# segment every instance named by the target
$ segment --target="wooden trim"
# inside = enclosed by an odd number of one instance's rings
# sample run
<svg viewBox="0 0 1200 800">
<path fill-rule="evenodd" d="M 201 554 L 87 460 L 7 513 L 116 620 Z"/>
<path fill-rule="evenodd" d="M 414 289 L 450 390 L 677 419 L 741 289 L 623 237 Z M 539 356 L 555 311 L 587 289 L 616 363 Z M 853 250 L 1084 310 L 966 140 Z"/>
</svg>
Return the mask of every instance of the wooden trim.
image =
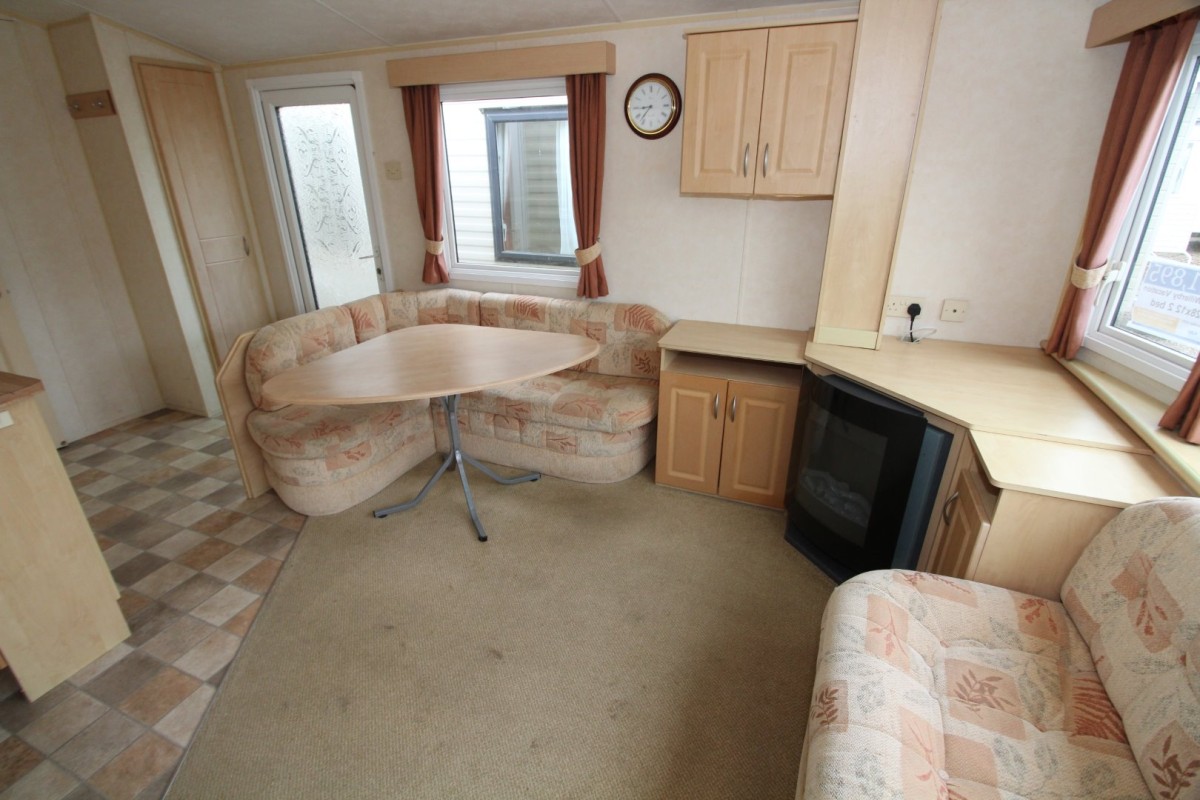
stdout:
<svg viewBox="0 0 1200 800">
<path fill-rule="evenodd" d="M 172 60 L 137 56 L 131 56 L 130 60 L 134 68 L 135 75 L 141 76 L 138 67 L 141 65 L 156 66 L 176 69 L 180 69 L 211 73 L 215 75 L 220 71 L 215 65 L 205 63 L 181 62 Z M 140 76 L 138 81 L 139 90 L 141 87 Z"/>
<path fill-rule="evenodd" d="M 248 331 L 237 338 L 215 376 L 216 387 L 234 453 L 241 475 L 245 492 L 250 500 L 270 490 L 261 450 L 250 436 L 246 423 L 248 416 L 255 408 L 245 382 L 245 355 L 250 341 L 258 331 Z"/>
<path fill-rule="evenodd" d="M 818 325 L 813 331 L 812 342 L 819 344 L 827 344 L 875 350 L 879 349 L 882 334 L 876 331 L 842 328 Z"/>
<path fill-rule="evenodd" d="M 616 74 L 616 49 L 613 43 L 604 40 L 583 43 L 526 48 L 517 48 L 392 60 L 386 62 L 389 85 L 396 87 L 526 79 L 595 73 Z"/>
<path fill-rule="evenodd" d="M 783 19 L 767 21 L 749 21 L 744 23 L 720 25 L 715 23 L 712 27 L 690 29 L 683 32 L 683 38 L 687 38 L 694 35 L 745 30 L 777 28 L 782 27 L 795 27 L 857 21 L 860 16 L 856 13 L 843 13 L 826 16 L 801 19 Z"/>
<path fill-rule="evenodd" d="M 1146 27 L 1200 6 L 1200 0 L 1111 0 L 1094 10 L 1085 46 L 1091 48 L 1129 40 L 1132 34 Z"/>
</svg>

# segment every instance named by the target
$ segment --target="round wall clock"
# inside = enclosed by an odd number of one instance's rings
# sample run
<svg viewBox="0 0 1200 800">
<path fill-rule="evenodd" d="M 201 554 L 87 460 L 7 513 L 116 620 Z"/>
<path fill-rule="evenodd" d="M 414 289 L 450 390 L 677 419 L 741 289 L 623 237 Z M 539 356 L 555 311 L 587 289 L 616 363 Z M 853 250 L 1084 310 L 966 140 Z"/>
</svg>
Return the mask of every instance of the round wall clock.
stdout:
<svg viewBox="0 0 1200 800">
<path fill-rule="evenodd" d="M 626 119 L 631 129 L 639 136 L 649 139 L 656 139 L 667 135 L 678 122 L 681 109 L 681 97 L 678 87 L 669 77 L 658 73 L 650 73 L 638 78 L 631 86 L 626 96 L 625 105 Z"/>
</svg>

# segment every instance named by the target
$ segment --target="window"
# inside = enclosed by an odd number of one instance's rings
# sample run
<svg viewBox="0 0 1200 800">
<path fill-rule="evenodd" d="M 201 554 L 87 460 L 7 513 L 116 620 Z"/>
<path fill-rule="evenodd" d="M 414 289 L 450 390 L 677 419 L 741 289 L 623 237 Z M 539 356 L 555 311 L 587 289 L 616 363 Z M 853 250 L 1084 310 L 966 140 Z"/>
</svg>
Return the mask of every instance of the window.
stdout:
<svg viewBox="0 0 1200 800">
<path fill-rule="evenodd" d="M 454 277 L 524 283 L 575 285 L 579 272 L 574 256 L 577 243 L 572 202 L 565 84 L 559 79 L 444 86 L 441 93 L 446 162 L 450 267 Z"/>
<path fill-rule="evenodd" d="M 1177 392 L 1200 352 L 1200 152 L 1200 46 L 1193 42 L 1141 188 L 1113 252 L 1112 262 L 1120 268 L 1111 272 L 1101 293 L 1084 347 Z"/>
</svg>

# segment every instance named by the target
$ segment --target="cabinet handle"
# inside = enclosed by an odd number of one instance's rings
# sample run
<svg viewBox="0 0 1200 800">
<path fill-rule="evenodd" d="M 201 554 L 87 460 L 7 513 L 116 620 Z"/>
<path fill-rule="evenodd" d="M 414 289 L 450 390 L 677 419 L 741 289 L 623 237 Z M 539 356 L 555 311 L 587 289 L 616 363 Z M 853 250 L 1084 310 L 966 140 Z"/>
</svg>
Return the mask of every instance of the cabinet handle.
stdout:
<svg viewBox="0 0 1200 800">
<path fill-rule="evenodd" d="M 712 411 L 714 419 L 717 419 L 719 415 L 719 407 L 720 397 L 719 393 L 714 394 L 713 407 Z"/>
<path fill-rule="evenodd" d="M 748 176 L 749 150 L 749 144 L 747 143 L 744 148 L 743 167 L 743 175 L 744 177 Z"/>
<path fill-rule="evenodd" d="M 736 418 L 737 401 L 738 399 L 736 395 L 732 401 L 731 405 L 730 414 L 730 421 L 731 423 L 735 422 Z"/>
<path fill-rule="evenodd" d="M 950 522 L 951 511 L 958 500 L 960 493 L 957 490 L 948 497 L 943 507 L 942 516 L 944 522 L 948 525 Z"/>
<path fill-rule="evenodd" d="M 765 179 L 767 177 L 769 158 L 769 142 L 764 147 L 764 151 L 762 169 L 762 174 Z"/>
</svg>

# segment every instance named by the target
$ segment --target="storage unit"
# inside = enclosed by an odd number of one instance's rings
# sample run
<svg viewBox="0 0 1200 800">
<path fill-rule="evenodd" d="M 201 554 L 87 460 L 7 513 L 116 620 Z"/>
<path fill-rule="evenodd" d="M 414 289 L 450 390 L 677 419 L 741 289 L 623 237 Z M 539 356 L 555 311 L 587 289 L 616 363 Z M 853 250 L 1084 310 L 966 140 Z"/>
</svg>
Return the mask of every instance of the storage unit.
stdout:
<svg viewBox="0 0 1200 800">
<path fill-rule="evenodd" d="M 118 592 L 35 402 L 42 389 L 40 381 L 0 372 L 0 473 L 5 476 L 0 486 L 0 588 L 0 659 L 7 662 L 29 701 L 36 699 L 129 636 L 129 630 L 117 603 Z"/>
<path fill-rule="evenodd" d="M 689 36 L 684 105 L 681 192 L 749 196 L 817 196 L 833 194 L 852 63 L 856 25 L 855 21 L 776 28 L 699 33 Z"/>
<path fill-rule="evenodd" d="M 681 321 L 658 343 L 663 357 L 660 380 L 656 483 L 782 509 L 802 376 L 801 355 L 805 336 L 802 332 L 715 323 Z"/>
</svg>

